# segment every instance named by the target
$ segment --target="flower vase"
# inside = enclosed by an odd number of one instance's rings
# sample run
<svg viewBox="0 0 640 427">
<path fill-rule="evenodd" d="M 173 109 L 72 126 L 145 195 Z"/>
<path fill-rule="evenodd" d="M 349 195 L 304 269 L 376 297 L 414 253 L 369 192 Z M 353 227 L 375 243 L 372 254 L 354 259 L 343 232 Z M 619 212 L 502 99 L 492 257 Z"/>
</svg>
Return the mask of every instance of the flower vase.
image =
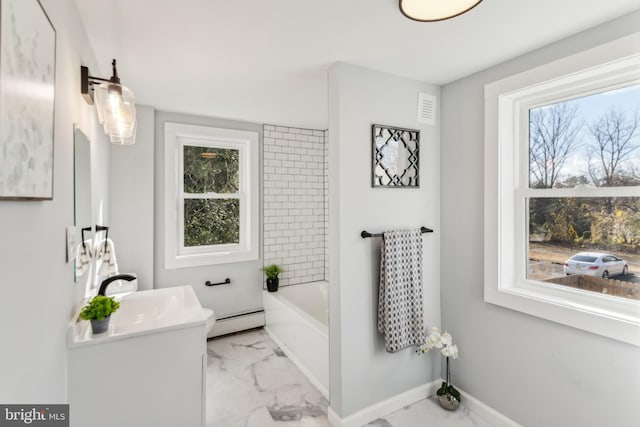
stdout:
<svg viewBox="0 0 640 427">
<path fill-rule="evenodd" d="M 460 404 L 460 393 L 451 385 L 450 368 L 449 357 L 446 357 L 446 381 L 442 384 L 441 388 L 437 391 L 438 401 L 441 407 L 447 410 L 454 411 L 457 409 Z"/>
</svg>

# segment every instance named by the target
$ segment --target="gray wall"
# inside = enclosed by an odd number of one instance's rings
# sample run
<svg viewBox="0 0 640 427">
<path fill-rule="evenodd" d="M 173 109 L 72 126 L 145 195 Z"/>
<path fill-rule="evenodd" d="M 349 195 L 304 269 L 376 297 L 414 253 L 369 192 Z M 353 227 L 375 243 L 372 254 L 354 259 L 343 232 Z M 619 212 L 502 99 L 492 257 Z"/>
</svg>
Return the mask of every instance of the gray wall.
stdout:
<svg viewBox="0 0 640 427">
<path fill-rule="evenodd" d="M 439 243 L 440 157 L 439 126 L 429 126 L 417 123 L 417 109 L 418 93 L 422 91 L 439 96 L 439 87 L 346 64 L 340 63 L 332 67 L 329 74 L 329 226 L 330 346 L 330 406 L 342 418 L 376 403 L 429 382 L 440 376 L 440 367 L 435 354 L 421 356 L 409 348 L 393 354 L 385 352 L 383 337 L 376 331 L 380 238 L 362 239 L 359 234 L 363 230 L 378 232 L 400 228 L 427 226 L 437 231 L 423 237 L 425 325 L 440 325 L 440 268 Z M 372 161 L 371 127 L 374 123 L 420 130 L 420 188 L 371 188 Z"/>
<path fill-rule="evenodd" d="M 66 327 L 76 305 L 84 295 L 84 289 L 74 283 L 72 263 L 65 263 L 65 227 L 73 224 L 73 124 L 77 123 L 90 140 L 94 157 L 102 163 L 93 171 L 92 188 L 101 192 L 94 193 L 94 214 L 100 205 L 107 211 L 108 168 L 109 158 L 108 141 L 95 119 L 95 109 L 84 103 L 79 91 L 80 83 L 80 65 L 87 65 L 100 74 L 73 0 L 42 0 L 43 5 L 56 30 L 55 132 L 54 137 L 54 192 L 52 201 L 0 201 L 0 299 L 2 306 L 0 313 L 0 335 L 2 339 L 0 354 L 0 402 L 21 404 L 30 403 L 63 403 L 67 401 L 66 350 Z"/>
<path fill-rule="evenodd" d="M 154 108 L 137 104 L 136 109 L 137 121 L 136 144 L 126 146 L 110 144 L 111 155 L 110 172 L 110 226 L 109 235 L 114 241 L 120 273 L 135 273 L 138 278 L 138 290 L 153 289 L 154 221 Z"/>
<path fill-rule="evenodd" d="M 502 78 L 624 36 L 640 29 L 640 12 L 636 12 L 510 61 L 444 86 L 442 90 L 442 197 L 441 201 L 442 233 L 442 300 L 443 323 L 459 344 L 461 358 L 453 363 L 453 377 L 456 384 L 474 396 L 526 427 L 582 426 L 637 426 L 640 421 L 640 348 L 483 302 L 483 269 L 484 85 Z"/>
<path fill-rule="evenodd" d="M 264 130 L 262 124 L 258 124 L 163 112 L 155 112 L 155 221 L 154 288 L 160 288 L 185 285 L 192 286 L 203 307 L 213 308 L 216 318 L 257 310 L 262 308 L 262 231 L 262 218 L 260 222 L 259 236 L 260 259 L 253 261 L 188 268 L 168 269 L 164 267 L 165 219 L 164 156 L 164 123 L 170 122 L 254 131 L 259 132 L 261 142 Z M 232 280 L 232 284 L 211 287 L 207 287 L 203 284 L 208 280 L 215 282 L 223 280 L 228 277 Z M 260 141 L 260 159 L 262 156 L 262 145 Z M 262 164 L 258 176 L 262 178 Z M 262 193 L 258 204 L 262 206 Z M 154 191 L 152 186 L 146 191 Z"/>
</svg>

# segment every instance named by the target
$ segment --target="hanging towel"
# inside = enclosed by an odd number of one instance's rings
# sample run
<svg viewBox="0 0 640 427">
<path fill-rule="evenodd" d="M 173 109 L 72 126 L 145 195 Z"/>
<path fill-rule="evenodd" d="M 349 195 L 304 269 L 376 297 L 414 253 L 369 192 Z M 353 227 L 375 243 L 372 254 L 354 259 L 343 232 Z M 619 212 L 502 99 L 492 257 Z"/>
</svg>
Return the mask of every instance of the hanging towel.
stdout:
<svg viewBox="0 0 640 427">
<path fill-rule="evenodd" d="M 77 245 L 75 262 L 76 274 L 77 277 L 81 277 L 90 267 L 94 255 L 91 240 L 85 240 L 84 242 Z"/>
<path fill-rule="evenodd" d="M 391 231 L 383 233 L 383 238 L 381 249 L 380 278 L 378 308 L 378 330 L 385 336 L 385 349 L 389 352 L 395 352 L 414 345 L 424 344 L 423 307 L 422 278 L 422 234 L 420 229 Z"/>
<path fill-rule="evenodd" d="M 100 266 L 99 273 L 97 273 L 101 276 L 109 276 L 120 273 L 119 271 L 116 259 L 114 243 L 111 239 L 106 239 L 106 241 L 104 240 L 98 245 L 97 250 L 97 260 L 103 262 Z"/>
</svg>

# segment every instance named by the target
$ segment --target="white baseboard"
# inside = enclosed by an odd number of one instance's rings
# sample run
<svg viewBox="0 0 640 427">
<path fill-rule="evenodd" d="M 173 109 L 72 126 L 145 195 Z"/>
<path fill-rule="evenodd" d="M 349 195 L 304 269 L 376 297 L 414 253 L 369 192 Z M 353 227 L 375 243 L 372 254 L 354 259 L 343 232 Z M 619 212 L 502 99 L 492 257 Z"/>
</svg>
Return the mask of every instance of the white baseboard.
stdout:
<svg viewBox="0 0 640 427">
<path fill-rule="evenodd" d="M 433 395 L 443 380 L 439 379 L 415 388 L 387 399 L 365 408 L 345 418 L 341 418 L 333 411 L 331 407 L 328 408 L 328 420 L 332 427 L 360 427 L 383 416 L 396 411 L 404 407 Z"/>
<path fill-rule="evenodd" d="M 287 346 L 280 341 L 275 334 L 272 334 L 268 327 L 269 326 L 265 326 L 265 330 L 271 338 L 285 354 L 307 378 L 321 393 L 329 401 L 329 392 L 322 384 L 300 361 L 295 354 L 292 353 Z"/>
<path fill-rule="evenodd" d="M 415 388 L 365 408 L 345 418 L 341 418 L 335 413 L 331 407 L 328 408 L 328 418 L 329 422 L 332 427 L 361 427 L 374 420 L 389 414 L 418 401 L 434 395 L 436 391 L 442 383 L 443 379 L 439 379 L 427 384 Z M 456 387 L 461 392 L 463 405 L 472 412 L 491 424 L 495 427 L 522 427 L 522 426 L 464 391 Z"/>
<path fill-rule="evenodd" d="M 250 313 L 243 315 L 217 320 L 211 330 L 208 334 L 208 338 L 224 335 L 244 330 L 260 327 L 265 325 L 265 315 L 263 311 Z"/>
<path fill-rule="evenodd" d="M 466 392 L 456 387 L 460 392 L 462 396 L 462 404 L 468 409 L 495 427 L 522 427 L 521 425 L 507 417 L 501 413 L 472 396 Z"/>
</svg>

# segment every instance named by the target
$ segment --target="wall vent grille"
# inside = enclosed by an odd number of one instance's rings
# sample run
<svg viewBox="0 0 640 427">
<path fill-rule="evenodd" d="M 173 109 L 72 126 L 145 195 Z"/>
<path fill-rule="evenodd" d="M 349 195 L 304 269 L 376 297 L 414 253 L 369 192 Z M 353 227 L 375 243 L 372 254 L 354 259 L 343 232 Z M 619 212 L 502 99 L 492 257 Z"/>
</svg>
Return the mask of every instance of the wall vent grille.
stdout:
<svg viewBox="0 0 640 427">
<path fill-rule="evenodd" d="M 431 125 L 436 125 L 436 96 L 430 94 L 424 93 L 419 93 L 418 99 L 417 120 L 420 123 Z"/>
</svg>

